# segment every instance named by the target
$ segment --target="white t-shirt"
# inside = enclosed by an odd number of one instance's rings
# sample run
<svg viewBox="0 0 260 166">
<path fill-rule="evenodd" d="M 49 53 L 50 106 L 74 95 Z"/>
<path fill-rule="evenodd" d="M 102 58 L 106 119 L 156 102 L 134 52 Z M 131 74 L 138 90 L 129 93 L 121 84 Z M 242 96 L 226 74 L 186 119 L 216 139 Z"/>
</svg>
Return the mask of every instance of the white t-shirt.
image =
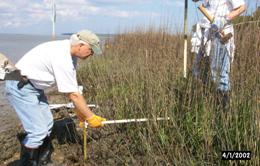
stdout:
<svg viewBox="0 0 260 166">
<path fill-rule="evenodd" d="M 216 16 L 224 16 L 231 12 L 233 10 L 239 7 L 240 6 L 245 4 L 245 1 L 243 0 L 204 0 L 203 3 L 204 5 L 208 10 L 211 16 L 215 17 Z"/>
<path fill-rule="evenodd" d="M 21 74 L 27 77 L 37 89 L 45 89 L 53 86 L 56 84 L 59 92 L 67 93 L 72 92 L 78 92 L 78 85 L 76 77 L 76 58 L 72 58 L 70 51 L 70 40 L 61 40 L 59 41 L 53 41 L 44 43 L 37 46 L 24 55 L 18 62 L 16 65 L 17 68 L 21 70 Z"/>
<path fill-rule="evenodd" d="M 245 4 L 245 1 L 243 0 L 204 0 L 202 1 L 204 8 L 205 6 L 210 16 L 215 17 L 223 17 L 225 16 L 235 9 Z M 205 28 L 210 28 L 210 23 L 206 17 L 204 17 L 200 20 L 200 24 Z M 232 32 L 232 29 L 228 30 L 227 28 L 233 27 L 230 25 L 228 26 L 226 26 L 227 33 L 230 32 Z"/>
</svg>

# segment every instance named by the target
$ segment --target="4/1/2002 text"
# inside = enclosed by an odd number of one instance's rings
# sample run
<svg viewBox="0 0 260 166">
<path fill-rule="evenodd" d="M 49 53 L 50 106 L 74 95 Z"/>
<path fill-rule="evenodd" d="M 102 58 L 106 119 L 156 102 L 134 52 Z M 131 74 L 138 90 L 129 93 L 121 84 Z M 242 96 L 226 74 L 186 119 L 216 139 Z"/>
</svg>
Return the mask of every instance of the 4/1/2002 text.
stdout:
<svg viewBox="0 0 260 166">
<path fill-rule="evenodd" d="M 222 160 L 250 160 L 251 158 L 251 151 L 222 151 L 221 157 L 222 155 Z"/>
</svg>

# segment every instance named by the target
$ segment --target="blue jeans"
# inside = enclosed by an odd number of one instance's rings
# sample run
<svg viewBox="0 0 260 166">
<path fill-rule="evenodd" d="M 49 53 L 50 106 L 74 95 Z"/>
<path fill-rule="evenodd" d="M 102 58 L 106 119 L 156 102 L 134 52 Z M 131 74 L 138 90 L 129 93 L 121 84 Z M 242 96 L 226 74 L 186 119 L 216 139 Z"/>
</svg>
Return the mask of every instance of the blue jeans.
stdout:
<svg viewBox="0 0 260 166">
<path fill-rule="evenodd" d="M 6 94 L 9 101 L 15 110 L 19 118 L 22 123 L 23 127 L 27 134 L 25 138 L 22 143 L 29 148 L 37 148 L 43 143 L 43 139 L 50 134 L 53 126 L 53 117 L 48 104 L 47 99 L 45 95 L 43 90 L 36 89 L 33 85 L 29 83 L 19 90 L 17 86 L 18 81 L 8 80 L 6 82 Z"/>
<path fill-rule="evenodd" d="M 230 57 L 226 46 L 222 44 L 217 40 L 215 40 L 215 48 L 213 51 L 213 53 L 211 59 L 211 73 L 213 81 L 217 84 L 217 89 L 224 92 L 229 91 L 231 87 L 230 86 L 230 82 L 229 75 L 230 71 L 231 59 Z"/>
<path fill-rule="evenodd" d="M 229 55 L 229 53 L 225 45 L 221 44 L 218 40 L 215 40 L 214 47 L 213 46 L 211 51 L 210 58 L 210 62 L 211 78 L 216 85 L 217 85 L 217 89 L 224 92 L 231 90 L 230 83 L 229 75 L 230 71 L 231 59 Z M 200 76 L 200 69 L 199 65 L 204 55 L 202 50 L 200 50 L 198 54 L 197 53 L 192 68 L 193 74 L 193 75 L 197 80 Z"/>
</svg>

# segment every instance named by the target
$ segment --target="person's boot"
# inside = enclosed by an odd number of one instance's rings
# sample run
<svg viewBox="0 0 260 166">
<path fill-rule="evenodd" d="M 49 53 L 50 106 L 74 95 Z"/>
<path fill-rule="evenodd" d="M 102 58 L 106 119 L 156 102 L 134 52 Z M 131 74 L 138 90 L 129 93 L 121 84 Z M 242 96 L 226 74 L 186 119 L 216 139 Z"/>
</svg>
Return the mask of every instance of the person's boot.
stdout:
<svg viewBox="0 0 260 166">
<path fill-rule="evenodd" d="M 21 145 L 23 145 L 22 141 L 24 140 L 27 135 L 27 133 L 18 133 L 16 136 Z"/>
<path fill-rule="evenodd" d="M 51 159 L 51 155 L 54 150 L 53 146 L 51 142 L 51 138 L 48 136 L 43 140 L 43 144 L 39 147 L 39 164 L 40 166 L 42 165 L 46 165 L 52 163 Z"/>
<path fill-rule="evenodd" d="M 25 147 L 22 142 L 23 142 L 23 141 L 27 135 L 27 133 L 19 133 L 18 132 L 17 137 L 21 145 L 20 159 L 19 166 L 38 166 L 39 154 L 39 150 L 38 148 L 34 149 Z"/>
<path fill-rule="evenodd" d="M 21 147 L 20 159 L 20 163 L 19 166 L 38 166 L 39 153 L 39 149 L 34 149 L 28 148 L 23 145 Z"/>
</svg>

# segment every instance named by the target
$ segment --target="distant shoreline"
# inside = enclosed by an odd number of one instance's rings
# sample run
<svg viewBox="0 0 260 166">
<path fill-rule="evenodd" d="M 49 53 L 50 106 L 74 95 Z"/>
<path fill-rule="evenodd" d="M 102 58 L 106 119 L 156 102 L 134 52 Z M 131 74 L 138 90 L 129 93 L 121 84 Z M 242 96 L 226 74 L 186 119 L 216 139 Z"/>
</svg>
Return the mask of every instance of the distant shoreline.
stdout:
<svg viewBox="0 0 260 166">
<path fill-rule="evenodd" d="M 24 34 L 20 33 L 22 34 L 18 33 L 0 33 L 0 36 L 10 36 L 10 35 L 14 36 L 18 35 L 19 36 L 42 36 L 47 37 L 48 35 L 51 39 L 52 35 L 50 34 L 51 35 L 45 34 Z M 103 37 L 109 36 L 109 37 L 113 36 L 112 37 L 117 35 L 119 34 L 110 34 L 96 33 L 98 36 Z M 69 36 L 73 34 L 74 33 L 62 33 L 60 34 L 55 35 L 57 36 Z"/>
</svg>

